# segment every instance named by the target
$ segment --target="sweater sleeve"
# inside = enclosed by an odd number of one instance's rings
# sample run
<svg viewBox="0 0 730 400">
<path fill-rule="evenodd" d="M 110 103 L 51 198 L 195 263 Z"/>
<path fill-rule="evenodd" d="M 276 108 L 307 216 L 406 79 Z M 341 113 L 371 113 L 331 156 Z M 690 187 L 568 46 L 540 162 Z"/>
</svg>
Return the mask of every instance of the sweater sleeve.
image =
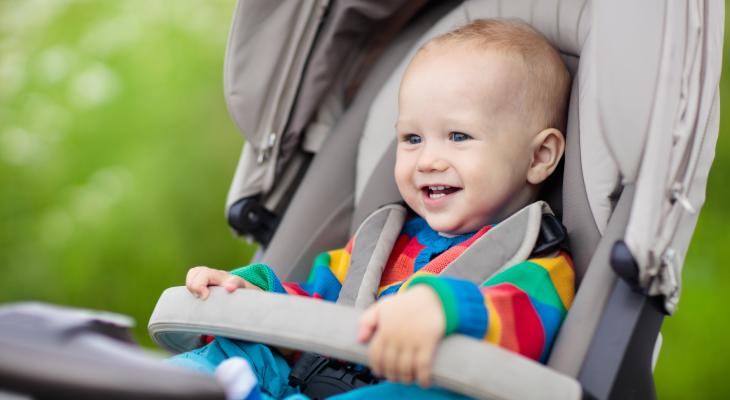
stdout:
<svg viewBox="0 0 730 400">
<path fill-rule="evenodd" d="M 264 264 L 254 264 L 235 269 L 230 272 L 244 279 L 264 290 L 277 293 L 297 295 L 322 299 L 329 301 L 336 301 L 348 270 L 353 239 L 343 248 L 320 253 L 315 259 L 309 277 L 306 282 L 282 282 L 270 267 Z"/>
<path fill-rule="evenodd" d="M 555 338 L 565 316 L 573 301 L 575 278 L 572 262 L 568 254 L 561 251 L 556 257 L 531 259 L 508 268 L 495 275 L 481 286 L 462 279 L 432 275 L 414 275 L 408 286 L 424 284 L 434 289 L 441 300 L 446 318 L 446 334 L 460 333 L 490 342 L 541 362 L 546 361 Z"/>
</svg>

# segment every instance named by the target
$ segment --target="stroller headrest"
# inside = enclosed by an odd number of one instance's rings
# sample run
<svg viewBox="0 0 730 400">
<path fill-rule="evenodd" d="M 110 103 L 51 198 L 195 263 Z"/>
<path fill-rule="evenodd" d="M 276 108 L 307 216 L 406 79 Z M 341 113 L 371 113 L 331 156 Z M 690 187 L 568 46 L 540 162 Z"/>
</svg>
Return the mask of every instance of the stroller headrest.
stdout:
<svg viewBox="0 0 730 400">
<path fill-rule="evenodd" d="M 610 157 L 598 156 L 606 150 L 599 147 L 600 142 L 590 136 L 597 133 L 596 111 L 588 101 L 595 98 L 595 88 L 589 81 L 591 68 L 579 68 L 579 60 L 586 56 L 591 57 L 591 49 L 586 46 L 590 24 L 590 10 L 586 1 L 552 2 L 467 0 L 444 17 L 421 37 L 381 89 L 371 107 L 358 149 L 355 200 L 355 211 L 350 230 L 355 228 L 374 207 L 385 202 L 400 200 L 394 184 L 383 184 L 392 180 L 394 139 L 393 130 L 398 111 L 397 100 L 398 88 L 407 64 L 420 46 L 432 38 L 476 19 L 497 17 L 522 19 L 542 33 L 560 52 L 574 78 L 567 133 L 566 170 L 562 179 L 552 179 L 544 197 L 559 214 L 562 210 L 564 222 L 570 232 L 590 241 L 579 245 L 587 251 L 578 250 L 576 259 L 579 266 L 585 266 L 611 211 L 610 196 L 618 185 L 616 167 Z M 596 155 L 591 162 L 595 167 L 585 172 L 580 159 L 581 146 Z M 585 174 L 596 184 L 587 189 L 584 184 Z M 557 3 L 576 3 L 561 7 Z M 564 202 L 570 203 L 570 207 L 563 207 Z"/>
</svg>

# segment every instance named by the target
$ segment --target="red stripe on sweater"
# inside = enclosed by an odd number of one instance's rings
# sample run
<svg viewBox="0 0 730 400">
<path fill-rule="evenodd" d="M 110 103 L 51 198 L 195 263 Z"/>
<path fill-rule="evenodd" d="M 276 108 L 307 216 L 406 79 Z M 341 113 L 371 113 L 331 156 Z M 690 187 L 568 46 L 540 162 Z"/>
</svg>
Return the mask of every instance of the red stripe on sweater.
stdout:
<svg viewBox="0 0 730 400">
<path fill-rule="evenodd" d="M 494 226 L 491 225 L 487 225 L 478 231 L 471 237 L 462 243 L 461 245 L 468 247 L 470 245 L 482 236 L 487 232 Z"/>
<path fill-rule="evenodd" d="M 415 259 L 419 252 L 426 247 L 419 243 L 416 237 L 411 238 L 402 233 L 397 240 L 386 264 L 384 268 L 379 287 L 383 287 L 393 283 L 402 281 L 411 276 L 414 272 L 414 265 Z"/>
<path fill-rule="evenodd" d="M 347 243 L 344 249 L 348 254 L 352 254 L 352 249 L 354 244 L 355 238 L 355 236 L 353 236 Z"/>
<path fill-rule="evenodd" d="M 282 285 L 287 293 L 287 294 L 294 295 L 298 295 L 302 296 L 311 297 L 311 295 L 303 289 L 300 287 L 298 283 L 290 282 L 283 282 Z"/>
<path fill-rule="evenodd" d="M 504 283 L 484 289 L 489 294 L 502 320 L 502 336 L 501 341 L 503 346 L 514 350 L 527 357 L 538 360 L 543 350 L 545 339 L 545 333 L 538 315 L 527 294 L 516 286 L 508 283 Z"/>
<path fill-rule="evenodd" d="M 498 344 L 503 347 L 516 352 L 519 352 L 519 344 L 516 339 L 514 324 L 514 313 L 512 307 L 512 303 L 509 292 L 505 293 L 500 286 L 502 285 L 495 286 L 483 289 L 483 291 L 488 293 L 496 312 L 498 313 L 501 323 L 501 336 Z"/>
</svg>

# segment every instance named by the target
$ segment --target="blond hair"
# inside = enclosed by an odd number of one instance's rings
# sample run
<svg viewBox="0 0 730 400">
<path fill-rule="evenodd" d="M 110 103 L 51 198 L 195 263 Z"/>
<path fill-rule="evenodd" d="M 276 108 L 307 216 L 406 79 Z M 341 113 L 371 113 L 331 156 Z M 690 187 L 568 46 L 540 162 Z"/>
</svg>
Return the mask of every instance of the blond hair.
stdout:
<svg viewBox="0 0 730 400">
<path fill-rule="evenodd" d="M 526 91 L 521 111 L 534 115 L 541 129 L 555 128 L 565 133 L 567 107 L 570 87 L 571 77 L 557 50 L 550 44 L 544 36 L 522 21 L 514 19 L 479 19 L 432 39 L 421 48 L 425 50 L 434 45 L 458 43 L 472 45 L 477 49 L 492 49 L 519 56 L 526 67 L 527 74 Z"/>
</svg>

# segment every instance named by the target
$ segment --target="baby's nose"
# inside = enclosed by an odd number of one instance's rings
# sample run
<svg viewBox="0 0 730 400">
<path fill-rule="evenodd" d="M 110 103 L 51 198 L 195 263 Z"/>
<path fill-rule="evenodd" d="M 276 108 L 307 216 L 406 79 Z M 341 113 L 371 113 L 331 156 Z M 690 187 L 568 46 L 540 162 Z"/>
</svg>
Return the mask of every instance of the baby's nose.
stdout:
<svg viewBox="0 0 730 400">
<path fill-rule="evenodd" d="M 428 149 L 424 149 L 419 158 L 418 163 L 418 170 L 421 172 L 436 172 L 443 171 L 447 169 L 449 165 L 447 161 L 437 149 L 430 150 Z"/>
</svg>

